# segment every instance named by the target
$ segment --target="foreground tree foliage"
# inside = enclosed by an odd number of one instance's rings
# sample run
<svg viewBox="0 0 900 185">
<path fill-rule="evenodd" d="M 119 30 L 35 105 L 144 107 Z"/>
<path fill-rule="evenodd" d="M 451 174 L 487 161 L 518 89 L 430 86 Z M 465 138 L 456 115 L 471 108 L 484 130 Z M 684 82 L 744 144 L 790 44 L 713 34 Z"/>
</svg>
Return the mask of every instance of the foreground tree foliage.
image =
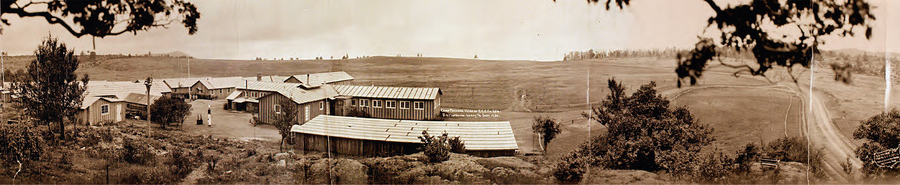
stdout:
<svg viewBox="0 0 900 185">
<path fill-rule="evenodd" d="M 191 105 L 180 99 L 165 96 L 158 99 L 150 105 L 150 109 L 152 113 L 152 122 L 159 124 L 165 127 L 172 123 L 177 123 L 180 125 L 190 113 Z"/>
<path fill-rule="evenodd" d="M 293 125 L 299 123 L 298 118 L 298 111 L 292 101 L 282 101 L 279 105 L 281 112 L 276 115 L 274 125 L 279 132 L 281 136 L 280 149 L 283 153 L 283 147 L 285 139 L 289 137 L 291 134 L 290 130 Z"/>
<path fill-rule="evenodd" d="M 60 42 L 55 38 L 46 38 L 34 53 L 36 58 L 29 63 L 26 76 L 21 81 L 13 85 L 14 92 L 19 96 L 17 100 L 23 107 L 27 116 L 33 118 L 37 124 L 55 126 L 55 133 L 61 138 L 65 137 L 65 124 L 71 122 L 81 105 L 83 96 L 88 80 L 86 75 L 78 82 L 76 72 L 79 62 L 72 50 L 67 48 L 65 44 Z"/>
<path fill-rule="evenodd" d="M 19 1 L 13 0 L 0 1 L 0 7 L 3 11 L 0 15 L 0 21 L 7 26 L 11 25 L 6 18 L 1 17 L 8 14 L 20 17 L 33 17 L 46 19 L 47 23 L 60 25 L 76 38 L 87 35 L 101 38 L 130 32 L 135 34 L 139 31 L 146 31 L 152 28 L 159 27 L 165 27 L 179 20 L 188 30 L 189 35 L 197 32 L 197 21 L 200 17 L 200 13 L 192 3 L 179 0 L 42 0 Z"/>
<path fill-rule="evenodd" d="M 878 167 L 874 162 L 874 153 L 893 148 L 900 147 L 900 111 L 893 109 L 888 112 L 881 113 L 866 120 L 854 131 L 853 136 L 856 139 L 866 139 L 865 143 L 856 149 L 856 155 L 865 163 L 861 171 L 869 177 L 877 179 L 883 178 L 896 180 L 898 175 L 900 175 L 900 170 Z"/>
<path fill-rule="evenodd" d="M 792 72 L 794 66 L 799 65 L 808 69 L 813 56 L 819 52 L 818 46 L 826 42 L 821 38 L 830 36 L 843 37 L 854 36 L 862 31 L 867 39 L 872 35 L 872 23 L 876 18 L 871 12 L 872 6 L 865 0 L 788 0 L 784 1 L 766 0 L 737 1 L 717 1 L 727 3 L 722 6 L 713 0 L 703 0 L 716 13 L 707 20 L 709 28 L 717 29 L 721 35 L 717 38 L 700 38 L 695 49 L 686 54 L 678 56 L 678 65 L 676 72 L 679 78 L 678 85 L 682 85 L 681 80 L 688 79 L 693 86 L 708 68 L 710 61 L 716 61 L 720 65 L 736 69 L 734 76 L 745 73 L 755 76 L 766 76 L 766 72 L 773 67 L 785 67 L 791 76 L 793 81 L 797 83 L 797 78 Z M 717 49 L 724 47 L 752 52 L 756 60 L 754 64 L 727 64 L 720 58 Z M 614 5 L 621 9 L 629 6 L 631 0 L 605 0 L 605 6 L 608 11 Z M 592 3 L 603 3 L 602 0 L 587 0 Z"/>
</svg>

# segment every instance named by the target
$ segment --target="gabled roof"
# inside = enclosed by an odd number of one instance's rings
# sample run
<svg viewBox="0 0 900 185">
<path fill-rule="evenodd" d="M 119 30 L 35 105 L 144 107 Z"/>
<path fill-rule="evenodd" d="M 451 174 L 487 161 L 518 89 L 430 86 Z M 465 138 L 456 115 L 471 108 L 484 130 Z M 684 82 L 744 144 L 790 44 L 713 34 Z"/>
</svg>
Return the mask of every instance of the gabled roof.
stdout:
<svg viewBox="0 0 900 185">
<path fill-rule="evenodd" d="M 439 135 L 445 132 L 451 137 L 459 136 L 465 144 L 467 150 L 477 151 L 482 150 L 517 150 L 518 146 L 509 121 L 481 122 L 435 121 L 421 121 L 366 118 L 320 115 L 302 125 L 295 125 L 291 128 L 291 132 L 315 135 L 367 140 L 403 143 L 422 143 L 416 136 L 421 136 L 423 131 L 427 130 L 430 135 Z"/>
<path fill-rule="evenodd" d="M 397 99 L 409 99 L 432 100 L 436 99 L 436 97 L 442 93 L 439 88 L 429 87 L 398 87 L 376 86 L 339 85 L 334 86 L 340 95 L 356 97 L 378 98 Z"/>
<path fill-rule="evenodd" d="M 242 77 L 243 80 L 252 81 L 271 82 L 283 82 L 289 78 L 291 76 L 285 76 L 271 75 L 273 76 L 248 77 Z"/>
<path fill-rule="evenodd" d="M 123 102 L 124 100 L 119 99 L 115 98 L 105 97 L 86 97 L 82 102 L 80 109 L 85 109 L 89 107 L 97 101 L 101 99 L 111 102 Z"/>
<path fill-rule="evenodd" d="M 322 87 L 313 89 L 305 89 L 297 88 L 298 84 L 284 83 L 280 84 L 287 84 L 286 88 L 276 89 L 271 92 L 275 92 L 259 98 L 260 99 L 268 96 L 272 96 L 276 94 L 287 97 L 293 100 L 296 104 L 301 104 L 309 102 L 316 101 L 328 98 L 332 98 L 339 95 L 333 87 L 329 85 L 323 85 Z"/>
<path fill-rule="evenodd" d="M 339 72 L 334 72 L 314 73 L 308 74 L 296 75 L 290 76 L 305 84 L 316 84 L 340 82 L 342 81 L 353 80 L 354 78 L 347 73 L 343 71 L 337 71 Z M 307 75 L 309 75 L 309 80 L 307 80 Z"/>
</svg>

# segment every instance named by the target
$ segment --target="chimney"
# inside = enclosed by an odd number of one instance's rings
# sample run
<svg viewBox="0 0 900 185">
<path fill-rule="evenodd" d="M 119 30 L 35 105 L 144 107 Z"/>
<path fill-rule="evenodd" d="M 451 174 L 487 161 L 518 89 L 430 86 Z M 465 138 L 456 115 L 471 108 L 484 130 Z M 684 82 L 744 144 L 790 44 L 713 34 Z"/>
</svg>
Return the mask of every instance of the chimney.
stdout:
<svg viewBox="0 0 900 185">
<path fill-rule="evenodd" d="M 307 78 L 306 82 L 307 84 L 311 84 L 310 79 L 310 74 L 307 74 Z"/>
<path fill-rule="evenodd" d="M 257 76 L 257 81 L 262 81 L 262 77 L 261 74 L 258 73 Z"/>
</svg>

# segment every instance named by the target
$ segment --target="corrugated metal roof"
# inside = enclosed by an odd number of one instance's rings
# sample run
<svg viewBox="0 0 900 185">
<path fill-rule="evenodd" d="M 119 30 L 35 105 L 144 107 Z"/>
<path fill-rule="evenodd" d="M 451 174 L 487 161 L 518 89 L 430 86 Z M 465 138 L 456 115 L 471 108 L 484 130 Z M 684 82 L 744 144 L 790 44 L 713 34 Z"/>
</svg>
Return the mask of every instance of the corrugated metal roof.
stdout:
<svg viewBox="0 0 900 185">
<path fill-rule="evenodd" d="M 85 97 L 82 102 L 81 109 L 85 109 L 89 107 L 97 101 L 101 99 L 103 99 L 110 102 L 116 102 L 125 101 L 120 99 L 115 98 L 103 97 Z"/>
<path fill-rule="evenodd" d="M 316 73 L 296 75 L 291 76 L 298 80 L 302 83 L 309 84 L 314 84 L 331 83 L 344 81 L 351 80 L 355 79 L 347 73 L 343 71 L 339 71 L 337 72 L 332 72 Z M 309 75 L 309 80 L 307 80 L 307 75 Z"/>
<path fill-rule="evenodd" d="M 129 93 L 123 100 L 130 103 L 134 103 L 142 105 L 146 105 L 147 101 L 147 97 L 146 94 L 133 93 Z M 151 103 L 156 101 L 159 97 L 160 96 L 155 96 L 151 95 Z"/>
<path fill-rule="evenodd" d="M 250 90 L 274 92 L 284 96 L 290 98 L 295 102 L 299 104 L 330 98 L 337 96 L 339 95 L 332 85 L 325 85 L 312 89 L 304 89 L 297 87 L 301 85 L 294 83 L 265 82 L 255 81 L 246 81 L 244 85 L 236 87 L 239 90 Z"/>
<path fill-rule="evenodd" d="M 85 93 L 85 97 L 96 96 L 109 96 L 111 95 L 121 99 L 126 97 L 130 93 L 146 94 L 147 92 L 146 86 L 141 82 L 137 83 L 133 82 L 118 81 L 114 82 L 106 81 L 90 81 L 87 85 Z M 170 92 L 170 89 L 166 86 L 162 84 L 155 83 L 151 86 L 150 93 L 153 96 L 161 96 L 163 92 Z"/>
<path fill-rule="evenodd" d="M 340 95 L 356 97 L 378 98 L 401 99 L 413 99 L 434 100 L 441 92 L 439 88 L 431 87 L 398 87 L 376 86 L 339 85 L 335 85 L 334 87 Z"/>
<path fill-rule="evenodd" d="M 430 135 L 441 135 L 444 131 L 451 137 L 459 136 L 465 144 L 467 150 L 517 150 L 518 146 L 514 134 L 508 121 L 486 122 L 427 121 L 400 120 L 348 117 L 324 115 L 320 115 L 302 125 L 293 125 L 291 132 L 315 135 L 338 137 L 354 139 L 406 143 L 422 143 L 416 136 L 421 136 L 422 132 L 427 130 Z"/>
<path fill-rule="evenodd" d="M 236 90 L 234 91 L 226 97 L 226 100 L 234 100 L 241 95 L 242 91 Z"/>
</svg>

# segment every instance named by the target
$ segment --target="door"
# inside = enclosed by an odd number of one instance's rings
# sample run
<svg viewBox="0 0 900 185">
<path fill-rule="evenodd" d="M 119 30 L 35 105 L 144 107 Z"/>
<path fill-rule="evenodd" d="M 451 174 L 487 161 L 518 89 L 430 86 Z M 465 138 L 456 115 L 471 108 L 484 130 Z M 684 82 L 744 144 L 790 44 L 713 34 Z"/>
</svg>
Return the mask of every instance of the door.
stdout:
<svg viewBox="0 0 900 185">
<path fill-rule="evenodd" d="M 121 122 L 123 117 L 123 106 L 120 104 L 115 107 L 117 107 L 116 116 L 115 114 L 116 120 L 116 122 Z"/>
</svg>

